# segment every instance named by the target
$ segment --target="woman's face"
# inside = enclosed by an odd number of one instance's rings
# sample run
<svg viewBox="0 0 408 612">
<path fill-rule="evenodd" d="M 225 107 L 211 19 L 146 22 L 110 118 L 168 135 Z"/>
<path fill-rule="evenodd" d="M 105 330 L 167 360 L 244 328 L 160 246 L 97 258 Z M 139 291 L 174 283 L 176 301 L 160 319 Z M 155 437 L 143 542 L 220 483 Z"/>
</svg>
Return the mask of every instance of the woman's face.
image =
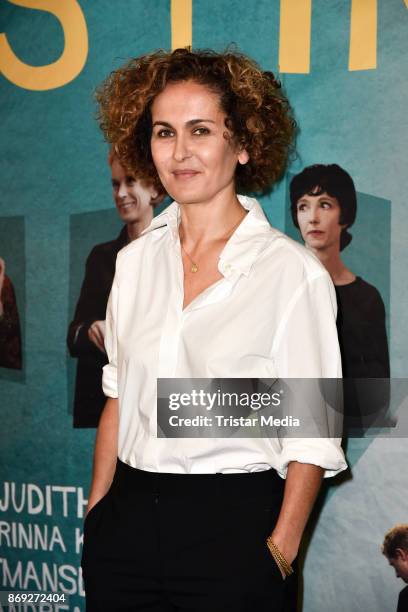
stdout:
<svg viewBox="0 0 408 612">
<path fill-rule="evenodd" d="M 220 106 L 219 95 L 211 91 L 206 87 L 191 80 L 167 85 L 163 91 L 155 98 L 152 107 L 152 132 L 151 145 L 152 157 L 161 181 L 167 192 L 179 203 L 203 203 L 211 201 L 222 193 L 235 193 L 234 176 L 237 163 L 246 163 L 249 157 L 244 149 L 240 151 L 233 141 L 232 136 L 225 125 L 226 116 Z"/>
<path fill-rule="evenodd" d="M 147 186 L 143 183 L 126 174 L 125 171 L 117 159 L 114 159 L 111 166 L 111 174 L 113 194 L 114 200 L 120 217 L 124 223 L 134 223 L 139 221 L 150 215 L 153 216 L 152 199 L 157 197 L 157 191 L 152 187 Z"/>
<path fill-rule="evenodd" d="M 314 250 L 323 250 L 335 246 L 340 250 L 340 235 L 342 230 L 345 226 L 339 224 L 341 209 L 338 200 L 326 193 L 318 195 L 304 195 L 297 201 L 297 218 L 302 237 L 308 247 Z"/>
</svg>

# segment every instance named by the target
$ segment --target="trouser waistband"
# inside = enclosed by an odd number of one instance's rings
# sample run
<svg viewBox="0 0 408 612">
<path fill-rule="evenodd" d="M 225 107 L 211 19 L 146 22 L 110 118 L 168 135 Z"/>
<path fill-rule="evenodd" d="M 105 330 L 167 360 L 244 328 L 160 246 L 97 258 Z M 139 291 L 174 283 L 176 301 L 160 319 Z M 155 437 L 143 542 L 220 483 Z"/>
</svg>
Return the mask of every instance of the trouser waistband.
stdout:
<svg viewBox="0 0 408 612">
<path fill-rule="evenodd" d="M 275 493 L 280 496 L 283 490 L 284 482 L 274 469 L 258 472 L 242 473 L 190 474 L 183 474 L 152 472 L 138 469 L 130 466 L 118 459 L 113 486 L 150 493 L 156 493 L 180 496 L 201 496 L 217 494 L 224 498 L 232 496 L 237 497 L 244 497 Z"/>
</svg>

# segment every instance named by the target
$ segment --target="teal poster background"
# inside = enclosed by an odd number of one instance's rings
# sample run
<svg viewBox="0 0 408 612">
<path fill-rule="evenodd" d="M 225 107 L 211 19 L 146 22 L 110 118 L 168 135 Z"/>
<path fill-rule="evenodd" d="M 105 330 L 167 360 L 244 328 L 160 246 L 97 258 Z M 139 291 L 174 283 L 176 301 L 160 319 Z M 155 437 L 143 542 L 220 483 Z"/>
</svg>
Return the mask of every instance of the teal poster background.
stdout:
<svg viewBox="0 0 408 612">
<path fill-rule="evenodd" d="M 94 89 L 110 71 L 130 57 L 159 48 L 171 48 L 171 6 L 169 0 L 79 0 L 88 35 L 88 56 L 79 74 L 65 85 L 39 92 L 23 88 L 0 75 L 1 124 L 0 257 L 4 257 L 15 287 L 23 328 L 24 350 L 24 376 L 14 378 L 2 369 L 0 377 L 1 428 L 0 463 L 0 588 L 65 591 L 70 597 L 69 610 L 84 611 L 84 595 L 79 567 L 83 513 L 90 479 L 94 430 L 73 430 L 70 403 L 71 362 L 64 341 L 90 236 L 95 244 L 117 234 L 106 156 L 108 151 L 95 121 Z M 309 74 L 279 73 L 294 108 L 299 127 L 298 154 L 288 171 L 292 174 L 312 163 L 338 163 L 352 174 L 358 191 L 361 212 L 348 256 L 351 269 L 380 288 L 386 306 L 392 376 L 397 379 L 407 378 L 408 356 L 407 207 L 406 192 L 408 8 L 403 0 L 378 0 L 377 68 L 350 72 L 348 65 L 351 2 L 347 0 L 313 0 Z M 303 612 L 394 611 L 401 584 L 379 551 L 384 533 L 397 522 L 408 522 L 407 439 L 377 438 L 350 440 L 348 454 L 352 477 L 344 482 L 332 485 L 304 556 L 303 581 Z M 260 62 L 263 68 L 278 72 L 280 3 L 276 0 L 193 0 L 193 46 L 222 49 L 232 42 Z M 34 67 L 55 62 L 64 50 L 64 36 L 60 21 L 49 11 L 34 10 L 3 0 L 0 5 L 0 27 L 18 58 Z M 273 225 L 292 232 L 287 207 L 287 176 L 262 203 Z M 408 407 L 402 391 L 397 398 L 402 419 Z M 89 219 L 85 236 L 80 233 L 84 219 Z"/>
</svg>

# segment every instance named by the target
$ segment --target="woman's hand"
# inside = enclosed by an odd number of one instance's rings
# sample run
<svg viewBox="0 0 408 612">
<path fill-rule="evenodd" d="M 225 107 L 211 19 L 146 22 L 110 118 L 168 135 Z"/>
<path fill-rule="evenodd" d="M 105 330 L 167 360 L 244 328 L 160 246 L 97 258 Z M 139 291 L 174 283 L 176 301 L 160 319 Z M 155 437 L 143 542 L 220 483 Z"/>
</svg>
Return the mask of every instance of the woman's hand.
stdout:
<svg viewBox="0 0 408 612">
<path fill-rule="evenodd" d="M 298 547 L 295 542 L 290 543 L 290 538 L 281 541 L 274 535 L 273 531 L 269 538 L 282 556 L 288 565 L 291 566 L 296 557 L 298 553 Z M 268 543 L 269 552 L 278 566 L 281 573 L 283 579 L 287 578 L 287 574 L 283 566 L 280 562 L 278 556 L 274 552 Z"/>
<path fill-rule="evenodd" d="M 95 345 L 101 352 L 106 353 L 104 344 L 106 324 L 105 325 L 105 320 L 100 320 L 98 321 L 94 321 L 88 330 L 88 334 L 89 340 L 95 344 Z"/>
<path fill-rule="evenodd" d="M 89 499 L 84 517 L 84 519 L 85 519 L 94 506 L 104 497 L 105 493 L 96 494 L 96 493 L 91 495 Z"/>
</svg>

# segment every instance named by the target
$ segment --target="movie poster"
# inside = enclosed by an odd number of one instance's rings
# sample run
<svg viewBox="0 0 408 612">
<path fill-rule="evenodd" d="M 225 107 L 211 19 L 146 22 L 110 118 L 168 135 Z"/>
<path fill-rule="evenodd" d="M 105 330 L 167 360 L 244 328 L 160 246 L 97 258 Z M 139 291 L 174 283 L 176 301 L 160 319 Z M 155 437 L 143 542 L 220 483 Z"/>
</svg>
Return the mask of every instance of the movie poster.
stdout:
<svg viewBox="0 0 408 612">
<path fill-rule="evenodd" d="M 390 370 L 389 400 L 391 408 L 389 426 L 347 440 L 348 475 L 325 487 L 300 554 L 302 612 L 395 610 L 402 581 L 397 579 L 380 550 L 385 532 L 395 524 L 408 522 L 407 440 L 408 296 L 407 257 L 408 206 L 405 200 L 406 146 L 408 138 L 407 101 L 408 2 L 400 0 L 124 0 L 118 2 L 83 0 L 3 0 L 0 8 L 1 190 L 0 205 L 0 390 L 2 418 L 0 453 L 0 591 L 47 591 L 65 596 L 42 604 L 40 610 L 84 611 L 84 591 L 80 565 L 84 517 L 90 480 L 99 399 L 88 415 L 75 417 L 79 352 L 72 348 L 92 323 L 93 314 L 71 328 L 71 348 L 67 340 L 94 246 L 118 240 L 123 224 L 114 207 L 107 148 L 95 118 L 94 90 L 109 73 L 130 58 L 159 48 L 168 49 L 183 46 L 221 50 L 232 44 L 277 75 L 292 104 L 299 129 L 295 154 L 282 181 L 260 201 L 272 225 L 302 242 L 302 237 L 291 216 L 289 191 L 292 178 L 311 164 L 338 164 L 353 178 L 357 194 L 357 213 L 350 231 L 353 238 L 344 253 L 344 261 L 357 277 L 376 288 L 384 306 Z M 28 604 L 14 602 L 9 611 L 33 610 Z M 156 208 L 156 213 L 169 203 L 167 199 Z"/>
</svg>

